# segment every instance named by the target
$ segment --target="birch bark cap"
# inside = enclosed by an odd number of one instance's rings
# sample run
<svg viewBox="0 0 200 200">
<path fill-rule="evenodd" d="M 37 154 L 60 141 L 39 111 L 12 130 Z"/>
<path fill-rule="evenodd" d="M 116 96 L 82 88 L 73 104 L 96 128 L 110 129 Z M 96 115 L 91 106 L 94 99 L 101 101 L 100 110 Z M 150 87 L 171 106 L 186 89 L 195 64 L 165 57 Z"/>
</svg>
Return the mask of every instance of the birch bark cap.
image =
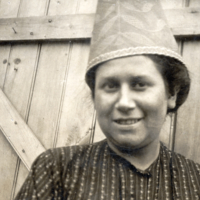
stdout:
<svg viewBox="0 0 200 200">
<path fill-rule="evenodd" d="M 168 24 L 159 0 L 99 0 L 97 7 L 95 22 L 94 26 L 89 59 L 86 75 L 86 83 L 89 71 L 95 66 L 103 62 L 121 57 L 146 54 L 153 54 L 162 55 L 175 58 L 185 65 L 186 65 L 182 57 L 178 52 L 178 46 Z"/>
</svg>

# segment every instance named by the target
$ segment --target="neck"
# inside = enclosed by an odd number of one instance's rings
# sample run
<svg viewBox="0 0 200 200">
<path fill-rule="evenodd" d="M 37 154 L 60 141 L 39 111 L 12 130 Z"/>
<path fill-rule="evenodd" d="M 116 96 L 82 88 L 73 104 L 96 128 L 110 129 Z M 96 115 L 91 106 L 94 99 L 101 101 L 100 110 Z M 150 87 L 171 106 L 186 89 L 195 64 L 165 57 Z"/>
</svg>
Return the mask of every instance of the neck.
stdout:
<svg viewBox="0 0 200 200">
<path fill-rule="evenodd" d="M 128 161 L 137 168 L 141 170 L 144 170 L 148 168 L 157 158 L 159 154 L 160 146 L 160 141 L 158 140 L 156 140 L 151 143 L 141 148 L 131 150 L 127 151 L 124 151 L 117 148 L 110 142 L 108 140 L 108 144 L 109 146 L 114 152 Z"/>
</svg>

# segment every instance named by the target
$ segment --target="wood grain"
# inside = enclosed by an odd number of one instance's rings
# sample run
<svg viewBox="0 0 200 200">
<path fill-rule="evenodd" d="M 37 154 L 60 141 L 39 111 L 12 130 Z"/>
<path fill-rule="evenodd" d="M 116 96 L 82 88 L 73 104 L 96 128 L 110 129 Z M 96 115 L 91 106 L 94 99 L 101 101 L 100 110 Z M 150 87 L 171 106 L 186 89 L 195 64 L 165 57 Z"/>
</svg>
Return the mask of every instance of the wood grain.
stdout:
<svg viewBox="0 0 200 200">
<path fill-rule="evenodd" d="M 184 46 L 183 47 L 183 55 L 188 64 L 188 66 L 192 82 L 189 96 L 186 102 L 181 107 L 178 112 L 176 132 L 175 145 L 175 151 L 176 151 L 197 162 L 200 163 L 199 154 L 200 150 L 199 145 L 200 141 L 199 139 L 200 129 L 198 120 L 200 111 L 199 108 L 200 103 L 199 100 L 200 80 L 199 74 L 200 72 L 200 61 L 199 57 L 200 49 L 200 40 L 194 38 L 183 42 Z M 200 0 L 186 0 L 186 6 L 189 6 L 191 10 L 197 8 L 200 4 Z"/>
<path fill-rule="evenodd" d="M 67 42 L 64 43 L 57 42 L 53 43 L 43 43 L 42 45 L 39 64 L 37 74 L 33 96 L 32 105 L 30 110 L 29 123 L 37 136 L 46 148 L 53 148 L 58 129 L 58 125 L 60 117 L 62 102 L 63 91 L 66 83 L 65 77 L 67 76 L 68 66 L 68 58 L 70 55 L 70 47 L 71 43 Z M 59 6 L 55 8 L 55 2 L 51 1 L 49 5 L 48 14 L 59 13 Z M 69 6 L 70 1 L 63 1 L 61 8 Z M 72 8 L 76 8 L 77 2 L 76 0 L 71 3 Z M 69 9 L 69 13 L 74 11 Z"/>
<path fill-rule="evenodd" d="M 38 0 L 23 0 L 20 6 L 18 17 L 31 17 L 42 16 L 47 15 L 48 12 L 49 0 L 42 0 L 44 1 Z"/>
<path fill-rule="evenodd" d="M 6 44 L 0 46 L 0 53 L 1 51 L 0 56 L 0 88 L 2 89 L 4 85 L 5 78 L 7 69 L 9 56 L 10 52 L 10 45 L 4 45 Z"/>
<path fill-rule="evenodd" d="M 58 15 L 56 16 L 60 15 L 64 15 L 75 14 L 75 12 L 76 12 L 79 5 L 79 1 L 81 0 L 73 0 L 73 2 L 68 0 L 51 0 L 49 7 L 48 14 L 48 16 L 53 16 L 51 17 Z"/>
<path fill-rule="evenodd" d="M 11 1 L 1 0 L 0 3 L 0 18 L 8 18 L 17 17 L 20 5 L 20 0 Z"/>
<path fill-rule="evenodd" d="M 57 121 L 60 107 L 60 103 L 65 74 L 66 72 L 66 64 L 68 57 L 68 51 L 69 47 L 63 43 L 46 43 L 42 45 L 42 46 L 38 68 L 37 73 L 32 101 L 30 110 L 28 123 L 31 128 L 34 132 L 37 137 L 46 148 L 52 148 L 53 146 L 54 139 L 57 126 Z"/>
<path fill-rule="evenodd" d="M 176 10 L 168 10 L 166 13 L 169 24 L 172 31 L 175 36 L 181 38 L 195 36 L 199 36 L 200 34 L 200 8 L 198 7 L 194 8 L 187 8 Z"/>
<path fill-rule="evenodd" d="M 1 145 L 0 152 L 0 158 L 1 162 L 0 163 L 0 173 L 1 171 L 0 180 L 0 199 L 9 199 L 12 195 L 13 187 L 13 183 L 15 179 L 16 172 L 15 168 L 17 164 L 17 156 L 15 152 L 12 147 L 8 144 L 8 140 L 6 138 L 3 134 L 4 133 L 0 133 L 0 147 Z M 17 17 L 18 11 L 19 10 L 20 0 L 13 1 L 1 0 L 0 3 L 0 18 L 8 18 Z M 4 61 L 0 63 L 1 73 L 1 77 L 2 79 L 0 81 L 2 90 L 4 85 L 5 81 L 7 67 L 9 64 L 9 59 L 11 47 L 10 44 L 8 44 L 4 46 L 1 46 L 1 58 Z M 7 60 L 6 64 L 5 60 Z"/>
<path fill-rule="evenodd" d="M 83 0 L 79 0 L 79 4 L 78 13 L 80 14 L 85 13 L 83 14 L 96 13 L 96 9 L 98 0 L 86 0 L 88 1 Z"/>
<path fill-rule="evenodd" d="M 192 80 L 190 93 L 188 98 L 184 105 L 181 107 L 178 113 L 177 127 L 176 134 L 175 146 L 175 150 L 180 153 L 191 159 L 195 160 L 196 162 L 200 162 L 199 154 L 200 150 L 199 143 L 200 145 L 200 127 L 199 123 L 200 113 L 200 100 L 199 96 L 200 92 L 200 56 L 199 58 L 200 50 L 200 42 L 199 40 L 197 41 L 188 41 L 184 43 L 184 48 L 183 55 L 187 62 L 190 73 L 191 78 Z"/>
<path fill-rule="evenodd" d="M 93 26 L 94 22 L 94 14 L 77 14 L 75 15 L 70 15 L 47 16 L 37 17 L 18 18 L 4 19 L 0 19 L 0 42 L 11 41 L 27 41 L 50 40 L 60 40 L 79 39 L 90 38 L 92 35 Z M 170 27 L 173 33 L 177 37 L 183 37 L 200 36 L 200 8 L 198 7 L 196 8 L 172 9 L 164 10 Z"/>
<path fill-rule="evenodd" d="M 38 59 L 38 45 L 32 44 L 29 45 L 25 44 L 16 44 L 12 46 L 12 50 L 11 52 L 9 61 L 10 65 L 8 66 L 6 79 L 4 87 L 4 90 L 8 97 L 26 123 L 28 118 L 30 105 L 32 96 L 32 91 L 34 87 L 34 82 L 37 69 L 37 64 L 36 60 Z M 23 171 L 22 175 L 17 173 L 21 178 L 22 176 L 24 180 L 28 173 L 27 169 L 22 163 L 21 167 L 17 166 L 20 171 L 23 167 Z M 30 145 L 29 144 L 28 142 L 24 143 L 25 147 Z M 32 141 L 30 140 L 29 140 L 30 143 Z M 17 177 L 16 180 L 18 181 Z"/>
<path fill-rule="evenodd" d="M 79 15 L 70 15 L 56 16 L 36 17 L 18 18 L 4 19 L 0 19 L 0 41 L 25 41 L 46 40 L 52 40 L 75 39 L 82 39 L 86 38 L 91 37 L 94 21 L 94 15 L 86 15 L 83 14 Z"/>
<path fill-rule="evenodd" d="M 199 7 L 200 5 L 200 1 L 198 0 L 189 0 L 189 6 L 192 7 Z"/>
<path fill-rule="evenodd" d="M 84 78 L 88 57 L 89 51 L 89 47 L 88 42 L 82 43 L 78 42 L 76 43 L 74 42 L 71 48 L 71 53 L 69 67 L 67 82 L 64 99 L 60 122 L 57 145 L 55 146 L 62 146 L 79 144 L 79 143 L 83 138 L 91 133 L 90 131 L 92 123 L 93 111 L 93 103 L 90 97 L 90 92 L 85 83 Z"/>
<path fill-rule="evenodd" d="M 0 91 L 0 129 L 12 146 L 28 169 L 30 169 L 30 167 L 35 158 L 45 150 L 43 146 L 40 144 L 35 136 L 29 128 L 16 110 L 10 102 L 5 96 L 1 89 Z"/>
<path fill-rule="evenodd" d="M 28 106 L 30 91 L 34 74 L 35 66 L 35 61 L 37 57 L 37 45 L 33 44 L 28 45 L 24 44 L 19 44 L 21 45 L 13 45 L 12 48 L 10 55 L 9 63 L 7 71 L 6 78 L 4 86 L 4 91 L 7 96 L 18 111 L 23 118 L 25 119 L 26 114 Z M 28 52 L 24 53 L 24 51 L 25 50 Z"/>
<path fill-rule="evenodd" d="M 29 111 L 31 104 L 32 99 L 32 95 L 34 88 L 35 78 L 37 74 L 37 70 L 40 53 L 40 45 L 36 43 L 26 44 L 20 44 L 20 43 L 12 46 L 11 56 L 10 63 L 13 62 L 12 66 L 19 67 L 18 71 L 14 71 L 17 75 L 17 84 L 15 84 L 15 78 L 12 74 L 14 70 L 11 67 L 10 72 L 11 77 L 9 77 L 7 85 L 8 91 L 9 95 L 10 94 L 9 98 L 17 109 L 25 121 L 28 122 Z M 28 0 L 30 1 L 23 0 L 20 5 L 18 13 L 18 17 L 42 16 L 42 15 L 46 14 L 48 6 L 49 0 L 39 1 L 41 0 Z M 16 194 L 24 181 L 27 175 L 28 175 L 28 171 L 24 164 L 20 162 L 19 157 L 16 167 L 16 173 L 13 184 L 13 189 L 11 199 L 13 199 Z M 17 100 L 18 96 L 20 97 L 18 103 Z M 11 95 L 10 93 L 10 89 L 12 89 Z M 19 64 L 19 59 L 21 61 Z M 23 90 L 20 89 L 23 88 Z"/>
<path fill-rule="evenodd" d="M 66 84 L 63 92 L 63 96 L 62 111 L 60 117 L 60 121 L 58 133 L 57 137 L 56 146 L 60 146 L 71 145 L 82 143 L 88 143 L 88 139 L 92 129 L 93 105 L 93 104 L 90 98 L 90 92 L 88 88 L 85 83 L 84 79 L 88 58 L 90 45 L 88 40 L 81 42 L 71 42 L 70 47 L 70 56 L 68 60 L 68 70 L 66 79 Z M 72 11 L 75 13 L 88 13 L 95 12 L 96 8 L 94 1 L 84 1 L 82 0 L 77 2 L 76 10 Z M 73 9 L 75 7 L 72 5 Z"/>
<path fill-rule="evenodd" d="M 163 8 L 166 9 L 167 9 L 182 8 L 183 2 L 185 0 L 160 0 L 161 3 Z"/>
</svg>

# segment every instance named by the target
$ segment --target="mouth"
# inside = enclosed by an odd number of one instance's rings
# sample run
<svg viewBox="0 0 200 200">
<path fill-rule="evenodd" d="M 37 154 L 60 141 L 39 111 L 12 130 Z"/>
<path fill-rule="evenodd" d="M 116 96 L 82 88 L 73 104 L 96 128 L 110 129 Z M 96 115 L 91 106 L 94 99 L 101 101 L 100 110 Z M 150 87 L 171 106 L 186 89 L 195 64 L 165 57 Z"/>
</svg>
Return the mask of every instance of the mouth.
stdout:
<svg viewBox="0 0 200 200">
<path fill-rule="evenodd" d="M 116 123 L 122 125 L 132 125 L 137 123 L 142 119 L 118 119 L 113 121 Z"/>
</svg>

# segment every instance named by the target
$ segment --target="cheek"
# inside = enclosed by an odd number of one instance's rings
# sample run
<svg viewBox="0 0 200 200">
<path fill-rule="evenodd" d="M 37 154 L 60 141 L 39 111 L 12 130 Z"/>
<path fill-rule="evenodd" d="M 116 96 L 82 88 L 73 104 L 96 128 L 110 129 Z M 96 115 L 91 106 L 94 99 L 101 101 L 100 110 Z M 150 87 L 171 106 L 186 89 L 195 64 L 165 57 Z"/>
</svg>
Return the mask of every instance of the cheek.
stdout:
<svg viewBox="0 0 200 200">
<path fill-rule="evenodd" d="M 141 106 L 143 109 L 146 115 L 151 117 L 152 120 L 155 120 L 161 118 L 163 119 L 166 115 L 167 111 L 167 101 L 166 94 L 164 92 L 160 92 L 154 93 L 153 92 L 147 97 L 142 99 L 144 99 L 144 100 Z"/>
<path fill-rule="evenodd" d="M 113 108 L 114 108 L 115 100 L 113 96 L 109 95 L 110 96 L 97 92 L 99 93 L 96 93 L 94 101 L 95 108 L 97 111 L 98 112 L 102 112 L 107 113 L 112 112 Z"/>
<path fill-rule="evenodd" d="M 110 104 L 106 99 L 101 96 L 96 95 L 95 98 L 95 99 L 94 103 L 97 114 L 98 117 L 105 116 L 107 116 L 109 112 L 110 108 Z"/>
</svg>

